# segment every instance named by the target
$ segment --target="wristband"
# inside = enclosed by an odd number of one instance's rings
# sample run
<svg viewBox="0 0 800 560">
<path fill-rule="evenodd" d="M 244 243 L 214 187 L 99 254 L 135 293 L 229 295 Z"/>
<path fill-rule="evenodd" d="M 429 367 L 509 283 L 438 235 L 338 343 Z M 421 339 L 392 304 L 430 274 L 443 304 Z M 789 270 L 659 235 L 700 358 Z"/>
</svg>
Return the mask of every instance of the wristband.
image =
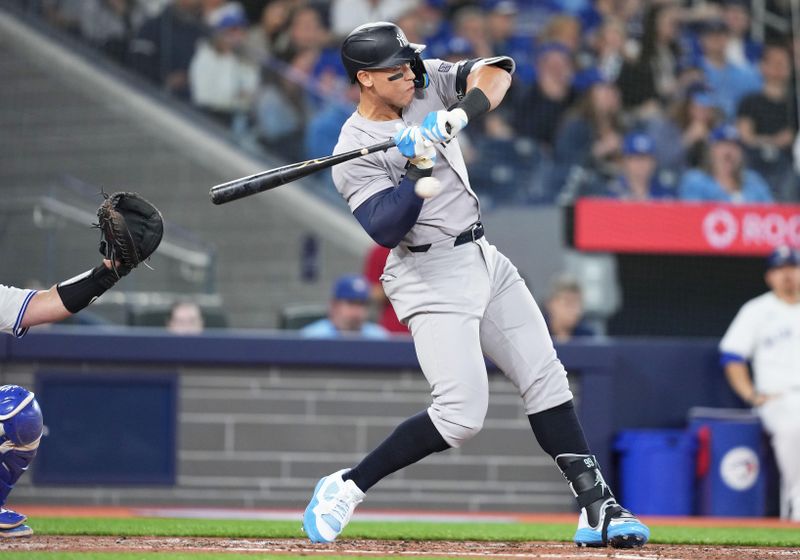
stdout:
<svg viewBox="0 0 800 560">
<path fill-rule="evenodd" d="M 406 174 L 406 178 L 411 181 L 416 181 L 424 177 L 428 177 L 432 176 L 433 166 L 426 168 L 422 169 L 412 164 L 408 166 Z"/>
<path fill-rule="evenodd" d="M 466 93 L 466 95 L 453 107 L 462 109 L 466 114 L 469 121 L 488 112 L 491 108 L 491 103 L 483 91 L 480 88 L 474 87 Z"/>
<path fill-rule="evenodd" d="M 115 284 L 118 280 L 117 274 L 102 264 L 95 268 L 58 284 L 56 288 L 64 307 L 71 313 L 76 313 L 83 309 Z"/>
</svg>

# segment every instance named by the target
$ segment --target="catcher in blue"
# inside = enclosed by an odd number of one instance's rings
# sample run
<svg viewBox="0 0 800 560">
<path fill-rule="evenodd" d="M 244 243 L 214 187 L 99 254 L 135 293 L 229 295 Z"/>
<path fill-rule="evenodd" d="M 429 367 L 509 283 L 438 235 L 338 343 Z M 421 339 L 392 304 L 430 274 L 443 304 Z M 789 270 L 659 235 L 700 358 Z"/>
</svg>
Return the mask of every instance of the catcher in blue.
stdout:
<svg viewBox="0 0 800 560">
<path fill-rule="evenodd" d="M 103 262 L 93 269 L 42 291 L 20 289 L 0 284 L 0 331 L 19 338 L 23 337 L 31 326 L 59 321 L 83 309 L 154 252 L 161 240 L 163 232 L 163 220 L 158 210 L 138 194 L 121 192 L 108 195 L 98 210 L 98 227 L 102 233 L 100 249 L 104 257 Z M 37 453 L 42 435 L 43 425 L 42 412 L 34 394 L 25 388 L 14 385 L 0 386 L 0 538 L 26 537 L 34 533 L 26 523 L 26 516 L 4 507 L 15 484 L 31 464 Z"/>
<path fill-rule="evenodd" d="M 351 80 L 360 85 L 360 103 L 343 127 L 334 153 L 345 152 L 393 137 L 398 148 L 355 159 L 333 168 L 334 184 L 368 234 L 378 243 L 392 249 L 380 281 L 400 320 L 410 328 L 421 369 L 433 390 L 431 406 L 401 423 L 383 442 L 357 465 L 326 476 L 317 483 L 303 518 L 303 529 L 312 542 L 333 542 L 342 531 L 370 488 L 383 478 L 434 453 L 461 446 L 480 431 L 488 408 L 488 378 L 483 355 L 488 356 L 518 389 L 535 438 L 560 469 L 581 510 L 574 542 L 580 546 L 629 548 L 643 545 L 649 538 L 649 529 L 615 500 L 588 445 L 575 411 L 565 369 L 558 359 L 541 312 L 513 264 L 486 240 L 478 199 L 471 187 L 456 134 L 471 121 L 495 108 L 506 94 L 516 64 L 506 56 L 450 62 L 420 59 L 424 45 L 410 44 L 401 30 L 391 23 L 381 22 L 359 26 L 344 39 L 341 56 Z"/>
</svg>

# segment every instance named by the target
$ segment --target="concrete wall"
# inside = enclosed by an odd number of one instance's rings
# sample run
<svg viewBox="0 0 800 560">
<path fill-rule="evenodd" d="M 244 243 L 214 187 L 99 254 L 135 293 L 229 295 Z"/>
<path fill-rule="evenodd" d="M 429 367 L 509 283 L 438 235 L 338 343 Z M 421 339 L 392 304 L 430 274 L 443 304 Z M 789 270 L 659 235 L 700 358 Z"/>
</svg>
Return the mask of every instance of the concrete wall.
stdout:
<svg viewBox="0 0 800 560">
<path fill-rule="evenodd" d="M 411 341 L 309 340 L 275 333 L 214 331 L 195 337 L 166 336 L 159 329 L 50 329 L 30 333 L 25 339 L 0 338 L 0 384 L 14 383 L 35 388 L 40 371 L 125 379 L 172 375 L 178 380 L 177 475 L 175 486 L 36 485 L 26 476 L 13 494 L 14 503 L 172 504 L 303 508 L 318 477 L 355 464 L 401 421 L 429 405 L 429 389 L 418 367 Z M 717 364 L 715 341 L 605 340 L 558 345 L 557 350 L 569 373 L 585 433 L 609 480 L 614 480 L 613 438 L 621 428 L 681 427 L 691 406 L 736 406 Z M 573 501 L 556 469 L 535 442 L 514 388 L 497 371 L 490 373 L 491 404 L 484 430 L 463 448 L 437 454 L 385 480 L 370 491 L 365 507 L 467 510 L 569 511 Z M 48 453 L 46 437 L 41 452 Z"/>
<path fill-rule="evenodd" d="M 173 505 L 304 508 L 318 477 L 355 464 L 390 433 L 398 423 L 426 407 L 430 400 L 428 387 L 420 371 L 351 370 L 331 368 L 223 368 L 179 367 L 178 460 L 177 484 L 173 487 L 54 486 L 32 484 L 32 476 L 24 476 L 12 496 L 12 503 L 79 503 L 139 505 Z M 492 400 L 484 431 L 466 447 L 435 455 L 384 480 L 370 492 L 364 508 L 379 509 L 398 508 L 467 511 L 509 510 L 530 511 L 570 511 L 572 498 L 550 458 L 539 450 L 512 385 L 496 373 L 491 382 Z M 23 362 L 1 365 L 0 384 L 13 383 L 34 388 L 36 372 L 42 369 L 78 375 L 130 376 L 132 369 L 85 364 Z M 135 367 L 136 372 L 164 374 L 163 366 Z M 47 438 L 43 440 L 41 453 L 47 453 Z"/>
</svg>

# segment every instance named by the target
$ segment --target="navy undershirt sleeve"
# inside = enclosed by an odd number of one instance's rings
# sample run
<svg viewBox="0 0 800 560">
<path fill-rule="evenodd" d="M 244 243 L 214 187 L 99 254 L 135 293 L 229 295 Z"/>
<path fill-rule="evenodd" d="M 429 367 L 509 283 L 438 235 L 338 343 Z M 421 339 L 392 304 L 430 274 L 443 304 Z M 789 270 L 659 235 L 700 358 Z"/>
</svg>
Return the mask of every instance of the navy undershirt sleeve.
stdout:
<svg viewBox="0 0 800 560">
<path fill-rule="evenodd" d="M 381 245 L 388 248 L 396 247 L 416 222 L 421 210 L 424 200 L 414 192 L 414 186 L 420 174 L 409 172 L 401 181 L 397 187 L 384 190 L 375 194 L 354 210 L 353 214 L 371 238 Z"/>
</svg>

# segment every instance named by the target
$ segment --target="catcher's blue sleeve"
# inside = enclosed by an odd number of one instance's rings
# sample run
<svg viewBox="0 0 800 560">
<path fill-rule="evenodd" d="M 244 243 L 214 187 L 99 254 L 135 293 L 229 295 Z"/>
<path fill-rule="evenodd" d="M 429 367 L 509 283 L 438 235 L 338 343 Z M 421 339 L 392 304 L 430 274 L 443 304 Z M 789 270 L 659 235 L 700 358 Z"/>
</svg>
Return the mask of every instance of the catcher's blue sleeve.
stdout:
<svg viewBox="0 0 800 560">
<path fill-rule="evenodd" d="M 723 368 L 730 363 L 746 363 L 747 359 L 740 355 L 734 353 L 728 352 L 722 352 L 720 355 L 720 363 Z"/>
</svg>

